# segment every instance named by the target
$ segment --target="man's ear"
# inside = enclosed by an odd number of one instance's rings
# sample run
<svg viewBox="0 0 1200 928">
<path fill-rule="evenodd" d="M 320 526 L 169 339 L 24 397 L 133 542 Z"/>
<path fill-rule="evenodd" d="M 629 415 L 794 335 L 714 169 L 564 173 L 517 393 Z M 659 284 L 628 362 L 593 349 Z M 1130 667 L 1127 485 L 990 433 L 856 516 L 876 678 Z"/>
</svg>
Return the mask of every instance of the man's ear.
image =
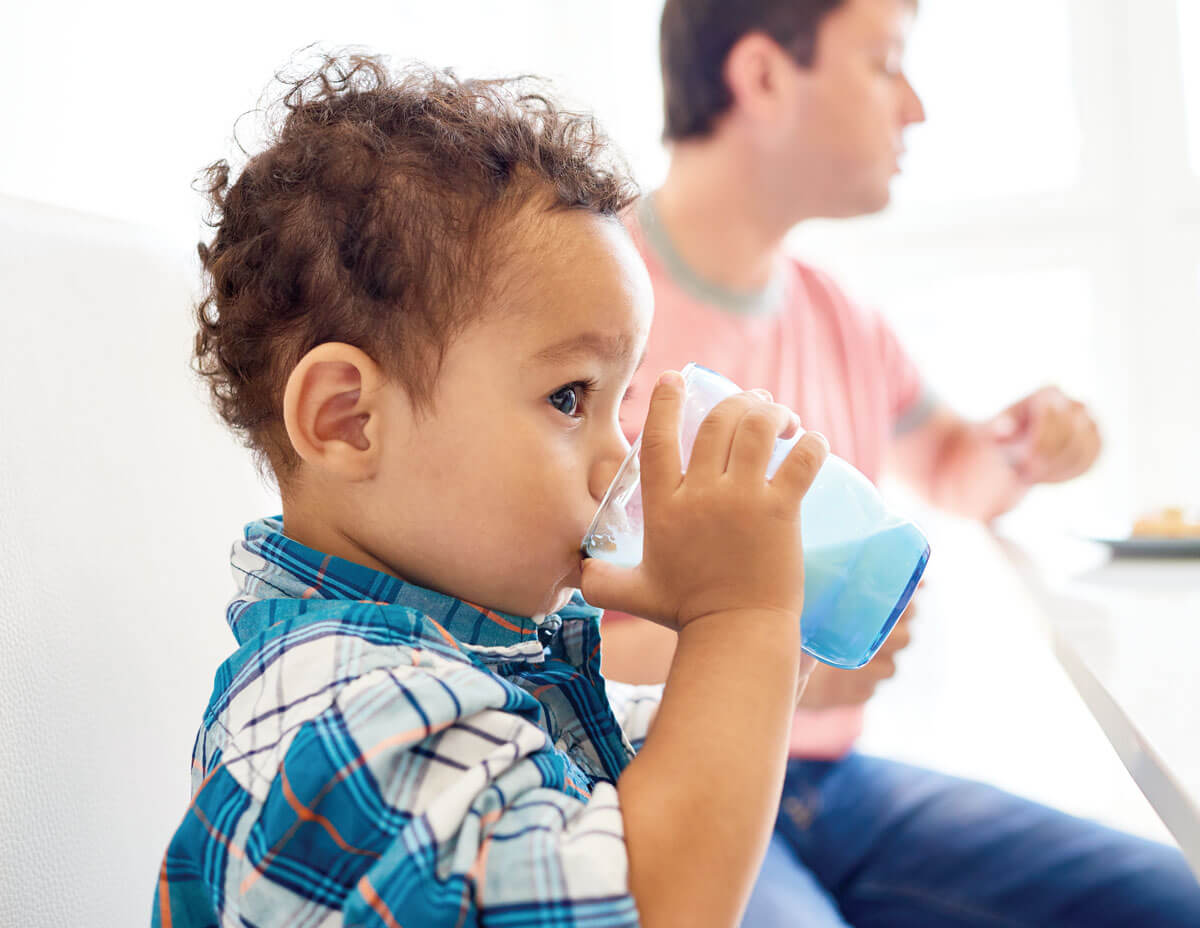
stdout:
<svg viewBox="0 0 1200 928">
<path fill-rule="evenodd" d="M 757 121 L 775 120 L 781 103 L 781 90 L 788 77 L 786 65 L 792 62 L 786 51 L 771 37 L 760 31 L 754 31 L 743 36 L 734 43 L 726 57 L 723 72 L 724 79 L 732 97 L 734 108 Z"/>
<path fill-rule="evenodd" d="M 367 480 L 376 475 L 380 466 L 381 446 L 387 423 L 382 411 L 386 403 L 386 379 L 377 363 L 361 350 L 344 343 L 324 343 L 314 348 L 303 357 L 289 376 L 283 397 L 283 414 L 288 437 L 295 451 L 309 465 L 351 481 Z"/>
</svg>

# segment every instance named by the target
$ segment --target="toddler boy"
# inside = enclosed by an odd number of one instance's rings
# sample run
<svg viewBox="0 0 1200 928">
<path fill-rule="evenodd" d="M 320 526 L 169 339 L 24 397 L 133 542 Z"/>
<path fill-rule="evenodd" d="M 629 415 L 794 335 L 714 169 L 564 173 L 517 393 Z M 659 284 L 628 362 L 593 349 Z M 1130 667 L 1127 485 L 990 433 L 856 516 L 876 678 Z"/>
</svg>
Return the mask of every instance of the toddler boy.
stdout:
<svg viewBox="0 0 1200 928">
<path fill-rule="evenodd" d="M 769 837 L 782 782 L 791 714 L 808 669 L 798 647 L 803 578 L 798 526 L 800 502 L 826 453 L 823 438 L 806 435 L 772 481 L 764 477 L 774 438 L 796 429 L 795 415 L 758 393 L 724 402 L 703 425 L 685 475 L 677 441 L 683 382 L 671 371 L 659 379 L 646 423 L 641 463 L 647 522 L 644 564 L 632 571 L 580 559 L 579 540 L 627 449 L 617 415 L 651 325 L 648 277 L 618 218 L 634 191 L 592 122 L 502 82 L 475 82 L 416 68 L 395 76 L 371 57 L 334 59 L 289 89 L 277 133 L 234 179 L 223 161 L 208 170 L 216 234 L 201 250 L 208 288 L 199 310 L 196 359 L 220 413 L 278 479 L 284 515 L 250 523 L 231 553 L 239 588 L 226 613 L 239 647 L 218 671 L 193 758 L 193 798 L 162 862 L 154 911 L 156 926 L 735 925 Z M 598 606 L 649 616 L 680 633 L 674 665 L 663 692 L 616 688 L 599 675 Z"/>
</svg>

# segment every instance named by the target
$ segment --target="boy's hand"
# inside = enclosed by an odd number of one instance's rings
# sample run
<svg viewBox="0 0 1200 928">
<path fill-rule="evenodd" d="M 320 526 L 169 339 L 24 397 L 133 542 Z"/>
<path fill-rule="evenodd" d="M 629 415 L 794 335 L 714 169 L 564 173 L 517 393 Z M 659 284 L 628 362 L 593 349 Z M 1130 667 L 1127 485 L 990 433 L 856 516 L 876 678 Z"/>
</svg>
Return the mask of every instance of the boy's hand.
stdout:
<svg viewBox="0 0 1200 928">
<path fill-rule="evenodd" d="M 701 617 L 734 610 L 767 610 L 798 618 L 803 606 L 803 565 L 800 537 L 800 505 L 829 450 L 823 436 L 806 432 L 769 482 L 764 474 L 777 437 L 792 433 L 798 424 L 795 415 L 763 394 L 743 393 L 726 399 L 707 417 L 699 429 L 687 472 L 681 468 L 679 438 L 685 387 L 679 373 L 668 372 L 660 378 L 651 400 L 641 446 L 641 485 L 645 518 L 644 561 L 635 569 L 623 569 L 596 559 L 583 563 L 583 596 L 596 605 L 640 615 L 679 630 Z"/>
</svg>

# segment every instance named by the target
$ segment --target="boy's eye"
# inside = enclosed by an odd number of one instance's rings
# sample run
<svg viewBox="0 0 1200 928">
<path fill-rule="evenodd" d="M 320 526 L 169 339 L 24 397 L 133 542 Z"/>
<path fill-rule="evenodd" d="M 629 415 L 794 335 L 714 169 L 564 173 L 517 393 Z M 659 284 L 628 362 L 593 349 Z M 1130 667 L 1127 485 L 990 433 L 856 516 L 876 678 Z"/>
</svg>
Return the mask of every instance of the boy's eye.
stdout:
<svg viewBox="0 0 1200 928">
<path fill-rule="evenodd" d="M 578 385 L 572 384 L 561 387 L 548 397 L 550 404 L 565 415 L 574 417 L 577 413 L 580 399 Z"/>
</svg>

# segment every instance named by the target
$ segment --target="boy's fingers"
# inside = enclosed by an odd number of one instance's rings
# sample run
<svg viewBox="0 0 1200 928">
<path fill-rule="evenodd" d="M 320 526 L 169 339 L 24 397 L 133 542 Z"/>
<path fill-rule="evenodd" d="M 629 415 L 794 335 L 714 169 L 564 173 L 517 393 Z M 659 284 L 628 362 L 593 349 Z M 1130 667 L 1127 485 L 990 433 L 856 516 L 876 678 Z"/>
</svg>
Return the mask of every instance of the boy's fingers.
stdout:
<svg viewBox="0 0 1200 928">
<path fill-rule="evenodd" d="M 775 449 L 775 440 L 791 427 L 794 414 L 784 406 L 774 403 L 748 410 L 738 424 L 733 439 L 729 457 L 728 474 L 736 480 L 747 479 L 762 482 L 769 461 Z"/>
<path fill-rule="evenodd" d="M 739 423 L 748 410 L 756 405 L 763 405 L 762 400 L 749 393 L 739 393 L 722 400 L 707 416 L 698 429 L 688 467 L 689 477 L 694 480 L 711 481 L 721 476 L 727 468 L 732 440 Z"/>
<path fill-rule="evenodd" d="M 791 450 L 771 480 L 771 485 L 782 488 L 795 499 L 797 506 L 809 489 L 829 452 L 828 441 L 819 433 L 810 431 L 803 434 Z"/>
<path fill-rule="evenodd" d="M 624 568 L 596 559 L 586 559 L 582 565 L 581 593 L 588 603 L 599 608 L 650 618 L 654 617 L 655 609 L 643 591 L 637 568 Z"/>
<path fill-rule="evenodd" d="M 682 376 L 676 371 L 665 371 L 659 378 L 652 395 L 641 439 L 640 468 L 643 487 L 652 487 L 652 493 L 669 492 L 678 487 L 682 472 L 680 456 L 680 424 L 685 392 Z"/>
</svg>

